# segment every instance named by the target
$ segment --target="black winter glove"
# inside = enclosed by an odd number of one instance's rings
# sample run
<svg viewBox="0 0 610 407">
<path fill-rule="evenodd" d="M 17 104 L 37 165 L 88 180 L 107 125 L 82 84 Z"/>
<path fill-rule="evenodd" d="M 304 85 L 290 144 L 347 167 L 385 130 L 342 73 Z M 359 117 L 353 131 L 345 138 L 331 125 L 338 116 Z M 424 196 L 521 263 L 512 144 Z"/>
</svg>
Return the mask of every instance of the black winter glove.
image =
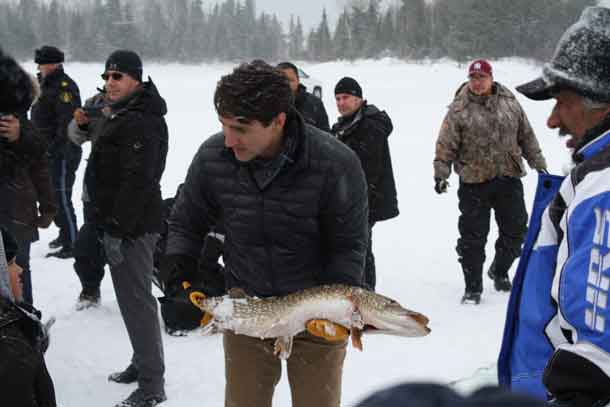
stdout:
<svg viewBox="0 0 610 407">
<path fill-rule="evenodd" d="M 121 246 L 123 241 L 121 238 L 112 236 L 105 231 L 103 238 L 103 244 L 107 260 L 111 266 L 115 267 L 120 265 L 124 262 L 124 257 L 121 250 Z"/>
<path fill-rule="evenodd" d="M 437 194 L 439 194 L 446 193 L 449 185 L 448 181 L 445 179 L 438 178 L 434 178 L 435 184 L 434 189 Z"/>
<path fill-rule="evenodd" d="M 164 295 L 171 296 L 182 288 L 182 281 L 194 281 L 198 280 L 198 260 L 189 256 L 176 254 L 170 254 L 163 257 L 160 263 L 160 269 L 159 273 L 160 281 L 163 286 Z"/>
</svg>

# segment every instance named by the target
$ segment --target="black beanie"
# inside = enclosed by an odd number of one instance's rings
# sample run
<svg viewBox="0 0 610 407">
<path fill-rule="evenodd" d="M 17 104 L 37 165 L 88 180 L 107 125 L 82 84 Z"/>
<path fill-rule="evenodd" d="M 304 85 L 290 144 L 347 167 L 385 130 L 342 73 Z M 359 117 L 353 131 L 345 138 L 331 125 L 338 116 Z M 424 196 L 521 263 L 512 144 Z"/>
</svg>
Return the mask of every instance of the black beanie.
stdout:
<svg viewBox="0 0 610 407">
<path fill-rule="evenodd" d="M 17 255 L 18 245 L 16 241 L 12 235 L 8 233 L 5 229 L 1 228 L 0 227 L 0 231 L 3 242 L 5 253 L 7 263 L 14 259 Z"/>
<path fill-rule="evenodd" d="M 64 63 L 64 53 L 59 49 L 57 47 L 45 45 L 45 46 L 35 50 L 35 63 L 40 65 L 49 64 Z"/>
<path fill-rule="evenodd" d="M 362 98 L 362 90 L 360 86 L 356 80 L 350 77 L 343 77 L 337 84 L 335 88 L 335 95 L 343 93 L 349 94 L 357 97 Z"/>
<path fill-rule="evenodd" d="M 31 77 L 27 74 L 13 58 L 5 53 L 0 48 L 0 113 L 16 113 L 28 110 L 35 96 L 35 92 Z"/>
<path fill-rule="evenodd" d="M 109 70 L 116 71 L 128 74 L 133 78 L 141 82 L 142 80 L 142 62 L 139 56 L 134 51 L 128 50 L 115 50 L 108 58 L 105 65 L 105 71 Z"/>
</svg>

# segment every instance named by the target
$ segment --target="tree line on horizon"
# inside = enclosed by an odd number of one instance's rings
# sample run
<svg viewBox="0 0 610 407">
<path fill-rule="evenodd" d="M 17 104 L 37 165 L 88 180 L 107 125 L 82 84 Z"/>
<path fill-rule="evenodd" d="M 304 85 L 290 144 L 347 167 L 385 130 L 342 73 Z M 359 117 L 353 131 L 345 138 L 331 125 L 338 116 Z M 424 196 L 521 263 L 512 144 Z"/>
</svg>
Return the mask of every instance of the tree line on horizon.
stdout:
<svg viewBox="0 0 610 407">
<path fill-rule="evenodd" d="M 58 0 L 20 0 L 13 3 L 0 4 L 0 46 L 19 59 L 31 59 L 36 48 L 47 43 L 63 49 L 69 61 L 102 62 L 112 50 L 119 48 L 134 49 L 147 61 L 190 63 L 249 60 L 259 58 L 271 61 L 287 60 L 329 61 L 341 59 L 350 60 L 391 56 L 411 60 L 450 58 L 461 62 L 476 58 L 521 57 L 544 61 L 550 57 L 557 41 L 565 29 L 576 20 L 585 7 L 594 4 L 594 0 L 433 0 L 403 0 L 383 9 L 379 0 L 356 0 L 348 2 L 331 29 L 325 9 L 317 26 L 306 31 L 299 17 L 292 17 L 285 28 L 274 13 L 256 12 L 254 0 L 225 0 L 206 7 L 202 0 L 186 0 L 133 2 L 126 0 L 94 0 L 78 7 L 65 5 Z"/>
</svg>

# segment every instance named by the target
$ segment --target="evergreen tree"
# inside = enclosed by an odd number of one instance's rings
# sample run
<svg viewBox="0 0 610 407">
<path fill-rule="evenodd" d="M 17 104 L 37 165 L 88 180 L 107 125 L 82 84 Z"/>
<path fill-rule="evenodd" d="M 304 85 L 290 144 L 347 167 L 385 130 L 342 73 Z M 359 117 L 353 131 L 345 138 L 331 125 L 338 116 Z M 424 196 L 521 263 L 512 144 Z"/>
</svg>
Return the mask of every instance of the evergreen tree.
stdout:
<svg viewBox="0 0 610 407">
<path fill-rule="evenodd" d="M 333 38 L 334 54 L 336 58 L 341 59 L 353 59 L 353 55 L 351 51 L 351 40 L 350 35 L 349 14 L 345 8 L 339 17 L 336 25 L 335 32 Z"/>
<path fill-rule="evenodd" d="M 316 33 L 315 40 L 317 43 L 316 47 L 317 51 L 318 58 L 317 59 L 321 61 L 327 61 L 332 59 L 333 49 L 330 33 L 326 11 L 326 9 L 323 9 L 322 20 L 319 25 Z"/>
</svg>

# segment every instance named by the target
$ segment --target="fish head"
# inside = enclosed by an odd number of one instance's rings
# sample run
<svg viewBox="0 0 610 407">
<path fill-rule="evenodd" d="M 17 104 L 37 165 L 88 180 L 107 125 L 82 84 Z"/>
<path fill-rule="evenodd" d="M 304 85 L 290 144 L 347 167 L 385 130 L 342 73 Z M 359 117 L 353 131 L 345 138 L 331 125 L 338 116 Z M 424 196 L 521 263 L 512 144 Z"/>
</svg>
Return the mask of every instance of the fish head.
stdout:
<svg viewBox="0 0 610 407">
<path fill-rule="evenodd" d="M 363 331 L 367 333 L 377 333 L 397 336 L 412 337 L 418 337 L 428 335 L 431 331 L 427 325 L 429 320 L 425 315 L 405 308 L 396 301 L 390 298 L 368 291 L 362 290 L 362 292 L 355 296 L 355 304 L 362 317 L 364 327 Z"/>
</svg>

